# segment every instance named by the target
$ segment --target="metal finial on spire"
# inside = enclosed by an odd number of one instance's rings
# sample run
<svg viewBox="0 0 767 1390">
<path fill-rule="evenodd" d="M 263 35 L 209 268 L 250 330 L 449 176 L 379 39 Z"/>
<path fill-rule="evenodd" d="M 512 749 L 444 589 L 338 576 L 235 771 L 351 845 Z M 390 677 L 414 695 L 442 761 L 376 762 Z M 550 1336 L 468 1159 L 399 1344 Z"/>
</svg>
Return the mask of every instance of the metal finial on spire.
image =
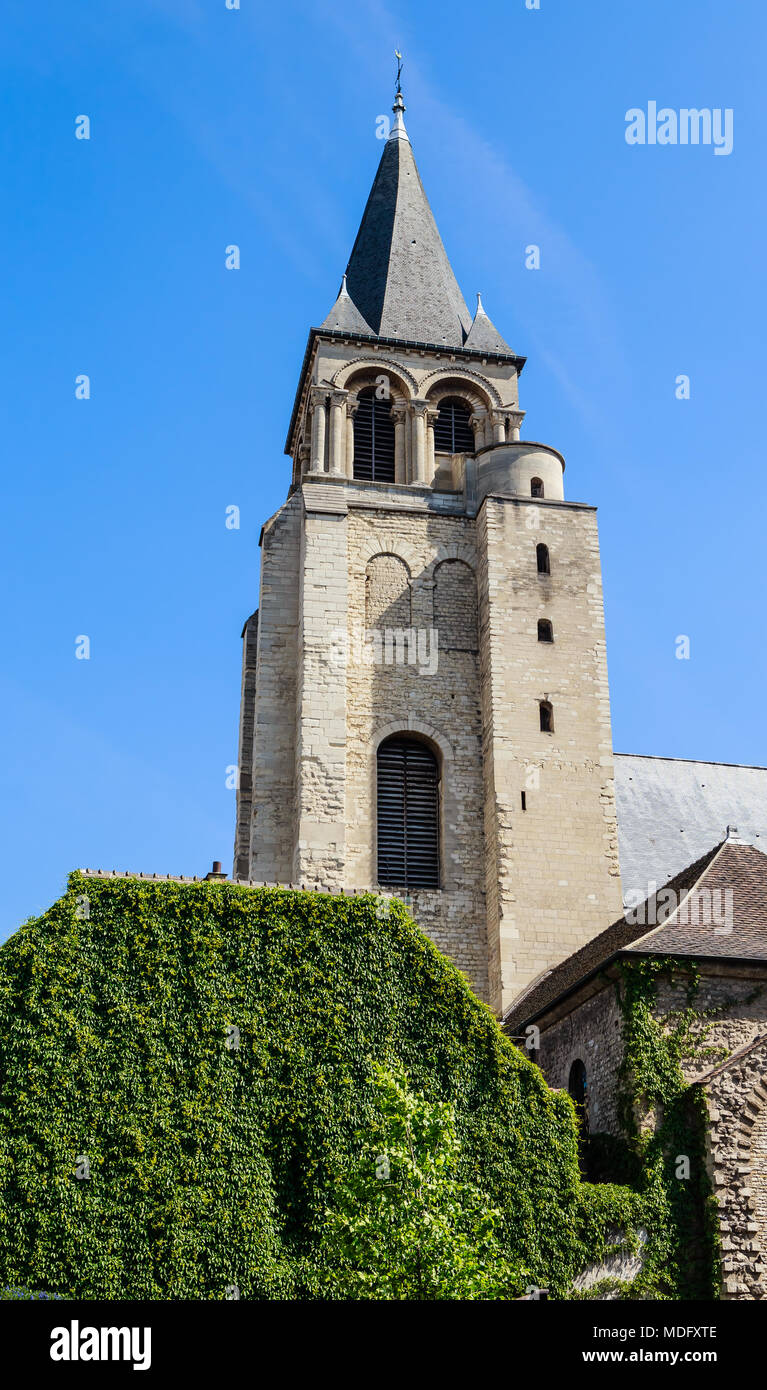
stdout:
<svg viewBox="0 0 767 1390">
<path fill-rule="evenodd" d="M 401 92 L 401 75 L 403 63 L 402 54 L 397 50 L 395 50 L 395 56 L 398 61 L 398 66 L 396 78 L 396 84 L 395 93 L 400 96 Z"/>
<path fill-rule="evenodd" d="M 389 140 L 395 140 L 402 139 L 409 142 L 403 119 L 403 115 L 406 109 L 401 88 L 402 56 L 398 49 L 394 51 L 398 62 L 395 97 L 392 109 L 395 116 L 394 124 L 388 137 Z"/>
</svg>

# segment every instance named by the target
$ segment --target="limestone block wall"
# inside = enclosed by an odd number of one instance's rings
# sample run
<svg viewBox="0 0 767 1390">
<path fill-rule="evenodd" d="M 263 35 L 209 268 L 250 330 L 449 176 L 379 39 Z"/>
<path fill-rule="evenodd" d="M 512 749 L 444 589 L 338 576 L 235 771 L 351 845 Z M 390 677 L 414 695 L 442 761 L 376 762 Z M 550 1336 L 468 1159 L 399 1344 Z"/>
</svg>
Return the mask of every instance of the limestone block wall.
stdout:
<svg viewBox="0 0 767 1390">
<path fill-rule="evenodd" d="M 296 701 L 295 788 L 292 879 L 296 882 L 321 882 L 332 890 L 341 890 L 346 880 L 346 790 L 347 722 L 345 671 L 334 637 L 346 628 L 348 604 L 347 541 L 347 516 L 343 499 L 327 498 L 317 489 L 309 489 L 308 496 L 301 494 L 305 509 L 302 528 L 298 581 L 298 664 Z"/>
<path fill-rule="evenodd" d="M 294 494 L 264 527 L 262 538 L 262 558 L 255 682 L 252 706 L 253 728 L 251 741 L 247 735 L 249 709 L 243 709 L 244 738 L 241 748 L 251 745 L 250 809 L 242 780 L 237 804 L 243 842 L 247 836 L 250 848 L 250 872 L 243 876 L 265 882 L 286 882 L 292 879 L 293 822 L 294 818 L 296 676 L 298 667 L 298 576 L 302 518 L 302 499 Z"/>
<path fill-rule="evenodd" d="M 488 497 L 477 515 L 477 542 L 480 609 L 480 669 L 485 787 L 486 887 L 490 928 L 490 998 L 505 1006 L 538 975 L 566 957 L 621 915 L 621 901 L 600 562 L 594 509 L 575 504 Z M 550 574 L 538 573 L 535 547 L 542 542 L 549 550 Z M 540 731 L 540 701 L 553 706 L 553 732 Z M 553 622 L 554 643 L 538 641 L 538 618 Z"/>
<path fill-rule="evenodd" d="M 393 733 L 410 733 L 425 739 L 437 754 L 441 781 L 441 891 L 414 890 L 411 907 L 418 923 L 465 973 L 480 996 L 487 999 L 487 940 L 483 893 L 482 771 L 474 535 L 473 519 L 351 506 L 348 515 L 348 662 L 346 676 L 347 746 L 345 883 L 352 890 L 377 884 L 376 807 L 376 751 L 380 742 Z M 362 646 L 365 634 L 411 630 L 415 647 L 381 643 L 382 660 L 364 660 Z M 412 649 L 417 660 L 407 660 Z"/>
<path fill-rule="evenodd" d="M 255 671 L 249 654 L 247 698 L 243 698 L 242 758 L 246 764 L 239 800 L 237 872 L 242 877 L 249 842 L 249 878 L 353 890 L 377 886 L 376 751 L 384 737 L 408 732 L 429 742 L 438 757 L 441 781 L 441 892 L 418 894 L 417 919 L 497 1012 L 537 975 L 557 963 L 620 914 L 620 896 L 598 543 L 593 509 L 574 504 L 488 497 L 475 518 L 465 498 L 330 478 L 307 480 L 264 528 L 261 589 Z M 549 545 L 551 574 L 541 577 L 536 567 L 536 544 Z M 539 701 L 553 704 L 554 732 L 541 732 Z M 553 622 L 554 643 L 538 641 L 538 617 Z"/>
<path fill-rule="evenodd" d="M 258 614 L 257 610 L 247 621 L 242 632 L 243 644 L 239 739 L 238 753 L 237 812 L 235 836 L 233 878 L 249 879 L 250 874 L 250 845 L 253 810 L 252 804 L 257 660 Z"/>
</svg>

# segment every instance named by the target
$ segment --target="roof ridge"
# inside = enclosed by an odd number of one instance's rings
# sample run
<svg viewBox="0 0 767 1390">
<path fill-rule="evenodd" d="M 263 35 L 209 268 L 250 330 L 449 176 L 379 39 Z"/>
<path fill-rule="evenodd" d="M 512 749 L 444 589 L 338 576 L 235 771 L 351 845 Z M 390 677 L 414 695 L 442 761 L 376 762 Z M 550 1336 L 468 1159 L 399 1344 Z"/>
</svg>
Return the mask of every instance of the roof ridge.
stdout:
<svg viewBox="0 0 767 1390">
<path fill-rule="evenodd" d="M 675 907 L 661 923 L 657 922 L 647 931 L 632 942 L 634 949 L 640 949 L 643 941 L 661 930 L 665 930 L 674 923 L 674 919 L 691 894 L 703 881 L 727 845 L 733 842 L 726 838 L 714 847 L 713 851 L 697 860 L 675 877 L 681 877 L 699 865 L 703 865 L 699 875 L 692 879 L 687 889 L 681 891 Z M 663 893 L 672 888 L 673 879 L 644 901 L 643 906 L 650 902 L 653 898 L 657 901 L 659 892 Z"/>
</svg>

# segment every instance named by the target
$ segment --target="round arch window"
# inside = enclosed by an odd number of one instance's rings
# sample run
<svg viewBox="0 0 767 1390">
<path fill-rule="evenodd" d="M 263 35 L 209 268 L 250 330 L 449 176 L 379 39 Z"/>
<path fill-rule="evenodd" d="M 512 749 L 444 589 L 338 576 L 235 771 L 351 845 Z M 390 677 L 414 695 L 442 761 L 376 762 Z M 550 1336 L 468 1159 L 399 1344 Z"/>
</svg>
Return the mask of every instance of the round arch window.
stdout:
<svg viewBox="0 0 767 1390">
<path fill-rule="evenodd" d="M 471 407 L 462 398 L 449 396 L 439 402 L 438 413 L 434 426 L 435 451 L 442 453 L 474 453 L 475 446 L 473 430 L 470 423 Z"/>
</svg>

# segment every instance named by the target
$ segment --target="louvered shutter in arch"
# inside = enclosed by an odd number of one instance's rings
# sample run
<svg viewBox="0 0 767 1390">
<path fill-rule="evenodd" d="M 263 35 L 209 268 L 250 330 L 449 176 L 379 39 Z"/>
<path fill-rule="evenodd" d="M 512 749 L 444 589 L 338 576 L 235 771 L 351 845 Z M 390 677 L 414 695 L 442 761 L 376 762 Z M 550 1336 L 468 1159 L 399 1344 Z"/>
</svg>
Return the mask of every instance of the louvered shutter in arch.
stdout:
<svg viewBox="0 0 767 1390">
<path fill-rule="evenodd" d="M 373 387 L 359 392 L 357 409 L 353 417 L 354 450 L 353 471 L 355 479 L 393 483 L 395 479 L 395 437 L 394 424 L 391 418 L 391 399 L 377 399 Z"/>
<path fill-rule="evenodd" d="M 439 889 L 439 775 L 436 757 L 426 745 L 416 740 L 396 736 L 383 742 L 378 749 L 378 882 L 394 888 Z"/>
<path fill-rule="evenodd" d="M 445 453 L 474 453 L 475 445 L 473 432 L 470 422 L 471 410 L 461 398 L 453 398 L 447 397 L 440 401 L 434 428 L 435 451 Z"/>
</svg>

